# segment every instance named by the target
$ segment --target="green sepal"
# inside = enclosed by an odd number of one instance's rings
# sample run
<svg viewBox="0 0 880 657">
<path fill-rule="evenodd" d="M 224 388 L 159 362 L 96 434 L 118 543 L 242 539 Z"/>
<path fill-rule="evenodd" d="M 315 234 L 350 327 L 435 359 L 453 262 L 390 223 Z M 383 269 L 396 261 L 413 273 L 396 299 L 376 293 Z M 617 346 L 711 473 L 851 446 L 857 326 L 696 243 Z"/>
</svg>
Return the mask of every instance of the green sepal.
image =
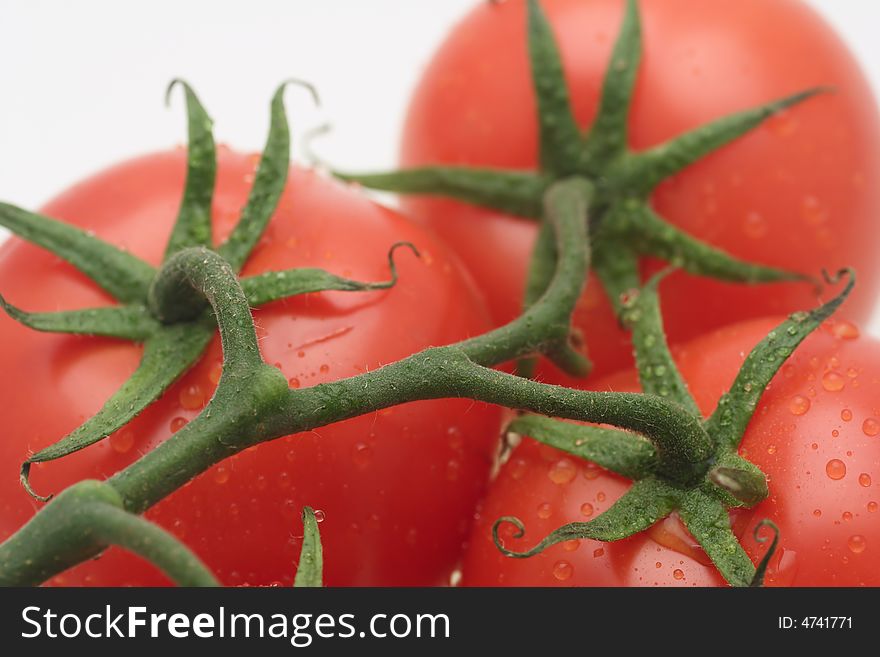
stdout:
<svg viewBox="0 0 880 657">
<path fill-rule="evenodd" d="M 166 327 L 157 332 L 144 343 L 144 352 L 138 368 L 107 401 L 97 413 L 64 438 L 31 456 L 22 464 L 20 477 L 23 487 L 37 500 L 46 501 L 51 498 L 38 495 L 30 486 L 29 479 L 30 468 L 33 463 L 55 460 L 85 448 L 105 438 L 125 425 L 152 403 L 197 360 L 214 335 L 214 323 L 207 318 L 200 321 Z"/>
<path fill-rule="evenodd" d="M 724 117 L 676 137 L 668 142 L 631 156 L 620 176 L 626 189 L 635 196 L 647 197 L 659 183 L 724 146 L 749 133 L 772 116 L 822 93 L 827 93 L 831 90 L 826 87 L 817 87 L 802 91 L 763 105 Z"/>
<path fill-rule="evenodd" d="M 726 581 L 733 586 L 748 586 L 754 577 L 755 568 L 732 530 L 727 507 L 718 499 L 699 489 L 682 494 L 678 513 L 684 525 L 701 546 Z"/>
<path fill-rule="evenodd" d="M 522 171 L 438 166 L 417 168 L 381 173 L 367 173 L 361 174 L 332 171 L 334 176 L 344 181 L 356 183 L 372 189 L 399 193 L 443 196 L 527 218 L 536 219 L 541 217 L 543 209 L 542 198 L 552 180 L 539 174 Z"/>
<path fill-rule="evenodd" d="M 312 87 L 299 81 L 291 80 L 280 85 L 272 98 L 270 128 L 266 143 L 258 166 L 253 185 L 239 221 L 235 228 L 226 241 L 218 247 L 218 251 L 230 264 L 235 272 L 240 271 L 265 230 L 277 206 L 288 180 L 290 149 L 290 132 L 284 104 L 284 92 L 288 84 L 294 83 L 304 87 L 311 93 L 317 104 L 317 97 Z"/>
<path fill-rule="evenodd" d="M 603 83 L 598 112 L 585 143 L 584 161 L 594 174 L 602 174 L 602 166 L 595 166 L 600 163 L 606 163 L 627 152 L 628 148 L 628 121 L 633 92 L 642 54 L 641 35 L 641 20 L 635 0 L 627 0 L 622 26 L 613 50 Z"/>
<path fill-rule="evenodd" d="M 314 511 L 311 507 L 305 506 L 302 512 L 302 519 L 304 532 L 299 562 L 294 582 L 294 588 L 311 587 L 323 587 L 323 558 L 321 541 L 317 518 Z"/>
<path fill-rule="evenodd" d="M 142 302 L 156 270 L 144 261 L 72 225 L 4 203 L 0 203 L 0 224 L 21 238 L 43 248 L 70 263 L 121 303 L 135 303 Z"/>
<path fill-rule="evenodd" d="M 605 469 L 633 480 L 638 480 L 649 476 L 653 471 L 656 460 L 656 450 L 650 442 L 641 436 L 621 430 L 595 426 L 575 424 L 543 416 L 529 414 L 521 416 L 508 425 L 507 430 L 528 437 L 577 457 L 594 463 Z"/>
<path fill-rule="evenodd" d="M 680 491 L 657 479 L 650 477 L 634 482 L 632 487 L 607 510 L 591 521 L 570 523 L 554 531 L 539 542 L 535 547 L 523 552 L 517 552 L 505 548 L 499 534 L 500 526 L 507 523 L 514 525 L 517 529 L 512 538 L 522 538 L 525 533 L 524 524 L 517 518 L 508 516 L 496 520 L 492 530 L 494 542 L 501 552 L 507 556 L 517 558 L 527 558 L 535 555 L 558 543 L 572 540 L 591 539 L 609 542 L 620 540 L 645 530 L 675 510 Z"/>
<path fill-rule="evenodd" d="M 537 0 L 529 0 L 527 8 L 528 38 L 533 85 L 537 103 L 539 127 L 539 145 L 541 169 L 553 175 L 562 177 L 576 174 L 580 157 L 581 145 L 581 135 L 572 113 L 567 86 L 555 37 L 544 13 Z"/>
<path fill-rule="evenodd" d="M 192 89 L 184 80 L 175 79 L 170 84 L 166 92 L 166 103 L 170 103 L 170 96 L 175 86 L 181 86 L 185 92 L 188 122 L 187 173 L 184 191 L 177 218 L 168 241 L 164 259 L 184 248 L 195 246 L 212 246 L 212 228 L 211 219 L 212 203 L 216 174 L 216 153 L 212 130 L 212 121 Z"/>
<path fill-rule="evenodd" d="M 388 281 L 372 282 L 362 282 L 338 276 L 321 269 L 307 268 L 270 272 L 242 279 L 240 283 L 251 307 L 257 307 L 271 302 L 298 295 L 315 292 L 334 291 L 364 291 L 388 289 L 396 286 L 398 274 L 394 256 L 395 251 L 401 247 L 406 247 L 419 257 L 419 251 L 409 242 L 399 242 L 391 246 L 388 255 L 388 262 L 391 275 Z"/>
<path fill-rule="evenodd" d="M 621 319 L 631 329 L 637 369 L 643 392 L 668 398 L 678 403 L 693 414 L 699 416 L 700 412 L 670 353 L 664 331 L 658 291 L 659 283 L 673 270 L 667 269 L 652 277 L 638 292 L 631 295 L 625 304 Z"/>
<path fill-rule="evenodd" d="M 795 313 L 771 332 L 749 353 L 729 391 L 722 396 L 714 412 L 704 423 L 706 430 L 717 444 L 737 448 L 766 387 L 798 345 L 824 321 L 833 314 L 849 295 L 855 284 L 856 279 L 853 270 L 843 270 L 838 276 L 847 275 L 849 279 L 843 290 L 831 300 L 812 311 Z"/>
<path fill-rule="evenodd" d="M 34 330 L 45 332 L 75 334 L 118 338 L 139 342 L 145 341 L 158 330 L 159 324 L 152 317 L 145 306 L 137 304 L 69 311 L 28 313 L 9 303 L 0 295 L 0 307 L 15 321 Z"/>
</svg>

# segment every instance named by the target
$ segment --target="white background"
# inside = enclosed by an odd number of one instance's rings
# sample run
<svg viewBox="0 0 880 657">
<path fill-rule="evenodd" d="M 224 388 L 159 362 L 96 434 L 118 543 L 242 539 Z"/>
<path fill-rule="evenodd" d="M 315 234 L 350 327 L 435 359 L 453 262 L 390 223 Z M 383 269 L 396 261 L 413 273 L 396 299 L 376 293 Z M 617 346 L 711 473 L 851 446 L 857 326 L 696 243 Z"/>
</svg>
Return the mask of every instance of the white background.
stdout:
<svg viewBox="0 0 880 657">
<path fill-rule="evenodd" d="M 176 94 L 170 110 L 162 103 L 166 85 L 175 76 L 191 81 L 214 120 L 217 139 L 242 149 L 261 150 L 268 125 L 268 102 L 278 82 L 291 76 L 310 80 L 319 87 L 324 106 L 315 111 L 304 93 L 290 90 L 286 99 L 293 124 L 295 158 L 298 138 L 308 128 L 329 120 L 335 131 L 320 142 L 320 151 L 328 160 L 350 169 L 391 167 L 395 162 L 398 134 L 410 91 L 422 67 L 452 24 L 479 0 L 157 0 L 138 2 L 118 0 L 0 0 L 0 199 L 33 209 L 79 178 L 126 157 L 171 146 L 185 140 L 185 124 L 182 99 Z M 875 89 L 880 89 L 880 3 L 875 0 L 803 0 L 823 13 L 849 43 L 870 76 Z"/>
</svg>

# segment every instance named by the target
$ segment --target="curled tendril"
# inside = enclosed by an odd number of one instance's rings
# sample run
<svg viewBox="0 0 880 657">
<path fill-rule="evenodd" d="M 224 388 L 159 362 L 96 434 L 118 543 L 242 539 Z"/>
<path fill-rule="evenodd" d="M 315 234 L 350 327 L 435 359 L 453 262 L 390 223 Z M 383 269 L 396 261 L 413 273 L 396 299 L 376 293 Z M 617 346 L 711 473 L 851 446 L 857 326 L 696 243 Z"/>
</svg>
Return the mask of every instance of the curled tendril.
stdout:
<svg viewBox="0 0 880 657">
<path fill-rule="evenodd" d="M 767 536 L 761 536 L 760 533 L 764 527 L 769 527 L 773 533 L 773 537 L 771 545 L 757 567 L 753 578 L 749 586 L 752 587 L 762 587 L 764 583 L 764 578 L 770 561 L 776 552 L 780 535 L 779 527 L 772 521 L 768 519 L 763 519 L 757 525 L 754 530 L 753 534 L 755 541 L 762 544 L 769 540 Z"/>
<path fill-rule="evenodd" d="M 386 289 L 394 287 L 398 283 L 399 276 L 395 259 L 395 252 L 400 248 L 404 247 L 410 250 L 417 258 L 421 259 L 421 254 L 415 245 L 409 242 L 401 241 L 393 244 L 390 248 L 387 256 L 388 264 L 391 276 L 388 281 L 372 283 L 368 285 L 366 289 Z"/>
<path fill-rule="evenodd" d="M 333 124 L 329 122 L 324 122 L 305 131 L 301 138 L 301 148 L 306 161 L 310 166 L 317 167 L 329 170 L 333 168 L 325 160 L 318 155 L 313 147 L 313 141 L 331 133 L 334 128 Z"/>
<path fill-rule="evenodd" d="M 525 537 L 525 526 L 519 518 L 512 516 L 505 516 L 496 520 L 492 528 L 493 541 L 498 549 L 506 556 L 514 558 L 528 558 L 539 554 L 548 548 L 558 543 L 576 539 L 583 538 L 583 532 L 578 530 L 586 523 L 570 523 L 555 530 L 549 534 L 531 549 L 521 552 L 510 550 L 504 547 L 503 541 L 499 535 L 499 530 L 502 524 L 510 524 L 516 526 L 516 532 L 510 537 L 517 539 Z"/>
</svg>

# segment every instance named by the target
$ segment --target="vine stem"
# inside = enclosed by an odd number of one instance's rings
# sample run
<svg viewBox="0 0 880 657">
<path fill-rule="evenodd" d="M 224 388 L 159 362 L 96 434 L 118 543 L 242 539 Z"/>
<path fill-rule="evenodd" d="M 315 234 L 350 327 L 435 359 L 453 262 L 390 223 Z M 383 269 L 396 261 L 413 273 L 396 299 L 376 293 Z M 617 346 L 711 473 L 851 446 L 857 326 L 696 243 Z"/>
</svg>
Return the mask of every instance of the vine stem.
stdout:
<svg viewBox="0 0 880 657">
<path fill-rule="evenodd" d="M 553 186 L 546 197 L 546 219 L 553 228 L 559 255 L 556 272 L 543 295 L 522 317 L 488 334 L 450 346 L 432 348 L 369 373 L 304 389 L 291 390 L 282 372 L 262 361 L 247 299 L 230 264 L 221 256 L 200 246 L 177 252 L 163 267 L 151 285 L 148 298 L 151 309 L 162 322 L 187 321 L 207 300 L 217 318 L 223 350 L 223 372 L 216 392 L 203 412 L 175 435 L 105 482 L 119 496 L 123 510 L 139 514 L 219 461 L 260 442 L 308 430 L 398 404 L 425 399 L 464 397 L 570 419 L 611 424 L 643 434 L 656 445 L 659 471 L 685 484 L 703 475 L 711 443 L 700 422 L 677 405 L 661 398 L 634 394 L 591 392 L 546 385 L 489 369 L 489 365 L 531 354 L 569 334 L 571 313 L 583 287 L 589 262 L 589 243 L 586 237 L 590 185 L 581 179 L 569 179 Z M 0 581 L 8 579 L 2 571 L 12 549 L 22 550 L 20 534 L 56 503 L 51 503 L 0 548 Z M 39 564 L 43 573 L 53 574 L 73 564 L 47 555 L 48 563 Z M 81 560 L 100 553 L 108 542 L 92 541 L 76 555 Z M 90 533 L 87 522 L 79 530 Z"/>
</svg>

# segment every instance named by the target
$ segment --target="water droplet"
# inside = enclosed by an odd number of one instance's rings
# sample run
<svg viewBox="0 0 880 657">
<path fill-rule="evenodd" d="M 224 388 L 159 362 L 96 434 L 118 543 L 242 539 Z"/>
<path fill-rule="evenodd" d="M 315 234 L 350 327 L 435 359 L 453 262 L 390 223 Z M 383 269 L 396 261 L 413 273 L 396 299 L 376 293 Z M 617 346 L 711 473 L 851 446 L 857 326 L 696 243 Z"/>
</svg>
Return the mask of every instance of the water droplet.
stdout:
<svg viewBox="0 0 880 657">
<path fill-rule="evenodd" d="M 655 568 L 659 569 L 662 568 L 662 563 L 658 561 L 658 562 L 655 563 Z"/>
<path fill-rule="evenodd" d="M 849 321 L 843 320 L 833 323 L 831 331 L 834 336 L 840 339 L 849 340 L 853 340 L 860 337 L 860 331 L 858 327 Z"/>
<path fill-rule="evenodd" d="M 552 508 L 550 504 L 546 502 L 540 504 L 537 508 L 537 516 L 542 519 L 546 519 L 549 518 L 552 512 Z"/>
<path fill-rule="evenodd" d="M 848 547 L 852 553 L 856 554 L 860 554 L 865 551 L 867 544 L 865 537 L 861 535 L 854 535 L 850 536 L 847 542 Z"/>
<path fill-rule="evenodd" d="M 798 416 L 806 414 L 809 410 L 811 406 L 810 400 L 806 397 L 802 395 L 796 395 L 790 400 L 789 409 L 792 414 Z"/>
<path fill-rule="evenodd" d="M 767 454 L 772 455 L 776 453 L 777 449 L 775 445 L 769 445 L 767 449 Z"/>
<path fill-rule="evenodd" d="M 853 517 L 852 513 L 848 511 L 844 512 L 843 512 L 842 516 L 841 516 L 844 521 L 848 522 L 852 521 Z"/>
<path fill-rule="evenodd" d="M 528 468 L 526 461 L 518 458 L 511 462 L 510 466 L 510 474 L 512 478 L 516 480 L 520 480 L 525 475 Z"/>
<path fill-rule="evenodd" d="M 566 541 L 562 544 L 564 550 L 568 552 L 573 552 L 577 550 L 580 546 L 580 541 L 576 539 L 572 540 Z"/>
<path fill-rule="evenodd" d="M 600 468 L 595 464 L 591 462 L 587 462 L 583 467 L 583 475 L 585 479 L 590 480 L 594 480 L 599 476 L 600 472 Z"/>
<path fill-rule="evenodd" d="M 868 512 L 875 513 L 878 509 L 878 503 L 874 501 L 872 501 L 867 504 L 867 508 Z"/>
<path fill-rule="evenodd" d="M 170 425 L 170 429 L 172 433 L 175 433 L 184 427 L 188 422 L 187 418 L 180 417 L 176 417 L 171 420 Z"/>
<path fill-rule="evenodd" d="M 836 392 L 842 390 L 845 385 L 845 378 L 839 373 L 833 370 L 830 370 L 823 375 L 822 380 L 822 385 L 825 390 L 831 392 Z"/>
<path fill-rule="evenodd" d="M 604 556 L 605 552 L 604 548 L 598 548 L 593 551 L 593 557 L 595 558 L 599 558 L 603 556 Z"/>
<path fill-rule="evenodd" d="M 839 480 L 845 477 L 846 473 L 846 466 L 844 462 L 838 459 L 832 459 L 827 462 L 826 467 L 826 473 L 829 478 L 833 480 Z"/>
<path fill-rule="evenodd" d="M 448 481 L 456 481 L 459 477 L 460 472 L 461 468 L 461 463 L 454 459 L 448 461 L 446 468 L 446 477 Z"/>
<path fill-rule="evenodd" d="M 319 369 L 319 371 L 323 374 L 324 374 L 328 373 L 330 368 L 327 364 L 322 364 Z"/>
<path fill-rule="evenodd" d="M 594 509 L 593 505 L 588 502 L 584 502 L 580 508 L 581 512 L 585 517 L 589 517 L 593 515 Z"/>
<path fill-rule="evenodd" d="M 314 512 L 315 518 L 317 523 L 322 523 L 325 519 L 325 514 L 323 510 L 317 509 Z"/>
<path fill-rule="evenodd" d="M 226 467 L 221 465 L 214 469 L 213 478 L 216 484 L 225 484 L 229 480 L 230 476 L 230 472 Z"/>
<path fill-rule="evenodd" d="M 832 437 L 835 437 L 833 438 L 839 437 L 839 430 L 835 429 L 831 432 Z"/>
<path fill-rule="evenodd" d="M 294 389 L 296 389 L 300 388 L 301 384 L 300 380 L 296 377 L 291 377 L 288 381 L 289 386 Z"/>
<path fill-rule="evenodd" d="M 570 483 L 575 477 L 577 473 L 577 466 L 570 460 L 564 457 L 552 465 L 548 472 L 548 476 L 551 481 L 558 485 L 562 485 Z"/>
<path fill-rule="evenodd" d="M 676 569 L 673 571 L 673 575 L 674 579 L 679 580 L 683 580 L 685 576 L 684 572 L 680 569 Z"/>
<path fill-rule="evenodd" d="M 372 448 L 367 443 L 359 442 L 352 447 L 352 458 L 356 466 L 363 468 L 371 462 L 373 454 Z"/>
<path fill-rule="evenodd" d="M 568 580 L 572 576 L 574 569 L 572 565 L 569 562 L 562 560 L 555 562 L 553 569 L 553 575 L 557 580 L 562 581 Z"/>
<path fill-rule="evenodd" d="M 201 388 L 198 384 L 186 386 L 179 392 L 179 402 L 181 407 L 187 410 L 198 410 L 202 408 L 205 402 L 204 394 Z"/>
<path fill-rule="evenodd" d="M 211 368 L 209 375 L 209 379 L 213 385 L 217 385 L 221 378 L 223 369 L 222 362 L 216 362 Z"/>
<path fill-rule="evenodd" d="M 861 473 L 858 480 L 860 485 L 864 487 L 870 487 L 872 483 L 872 477 L 867 473 Z"/>
<path fill-rule="evenodd" d="M 872 437 L 880 434 L 880 421 L 872 417 L 865 419 L 862 425 L 862 429 L 865 434 Z"/>
<path fill-rule="evenodd" d="M 843 421 L 847 422 L 851 421 L 853 417 L 853 412 L 849 409 L 843 409 L 841 412 L 840 416 Z"/>
<path fill-rule="evenodd" d="M 768 227 L 766 221 L 762 215 L 756 212 L 750 212 L 745 217 L 743 221 L 743 229 L 746 236 L 751 239 L 759 239 L 763 237 L 767 234 Z"/>
<path fill-rule="evenodd" d="M 822 513 L 821 509 L 816 509 L 813 511 L 813 515 L 818 518 L 819 517 L 821 517 Z"/>
<path fill-rule="evenodd" d="M 606 498 L 606 497 L 605 493 L 600 491 L 601 492 L 598 492 L 596 496 L 596 500 L 599 502 L 603 502 Z"/>
<path fill-rule="evenodd" d="M 134 432 L 126 430 L 125 431 L 114 433 L 108 439 L 113 450 L 121 454 L 130 451 L 134 444 Z"/>
</svg>

